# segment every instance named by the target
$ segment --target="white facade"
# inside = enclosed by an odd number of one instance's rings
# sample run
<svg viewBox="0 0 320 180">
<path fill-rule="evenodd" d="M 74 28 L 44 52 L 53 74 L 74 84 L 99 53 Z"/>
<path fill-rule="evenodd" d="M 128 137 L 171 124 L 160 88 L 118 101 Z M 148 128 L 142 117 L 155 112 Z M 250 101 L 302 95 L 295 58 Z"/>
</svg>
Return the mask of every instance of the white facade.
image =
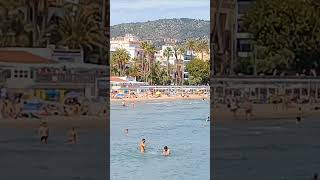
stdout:
<svg viewBox="0 0 320 180">
<path fill-rule="evenodd" d="M 126 34 L 124 37 L 120 37 L 112 38 L 110 42 L 110 51 L 113 52 L 117 50 L 115 49 L 126 49 L 130 55 L 131 59 L 136 58 L 142 57 L 143 53 L 142 54 L 142 50 L 140 47 L 140 41 L 137 37 L 130 34 Z"/>
<path fill-rule="evenodd" d="M 172 54 L 169 58 L 169 63 L 173 65 L 175 64 L 175 60 L 176 60 L 174 55 L 173 46 L 163 45 L 161 49 L 162 50 L 157 51 L 156 55 L 155 53 L 156 59 L 156 61 L 158 61 L 162 63 L 160 64 L 167 65 L 167 58 L 168 57 L 164 56 L 165 49 L 168 47 L 171 48 L 172 52 Z"/>
</svg>

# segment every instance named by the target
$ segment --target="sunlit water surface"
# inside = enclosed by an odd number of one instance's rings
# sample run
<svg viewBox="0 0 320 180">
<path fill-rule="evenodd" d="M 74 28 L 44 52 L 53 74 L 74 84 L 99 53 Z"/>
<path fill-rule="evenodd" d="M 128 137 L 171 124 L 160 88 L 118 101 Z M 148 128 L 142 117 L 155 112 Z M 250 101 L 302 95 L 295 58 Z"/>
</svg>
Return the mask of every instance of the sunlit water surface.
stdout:
<svg viewBox="0 0 320 180">
<path fill-rule="evenodd" d="M 176 180 L 209 180 L 210 173 L 209 172 L 209 158 L 210 154 L 209 147 L 210 142 L 209 138 L 210 130 L 209 124 L 206 120 L 209 114 L 209 105 L 208 101 L 196 100 L 180 100 L 182 101 L 162 102 L 144 102 L 136 103 L 135 108 L 128 104 L 128 107 L 122 107 L 120 103 L 112 103 L 111 110 L 111 180 L 135 180 L 139 179 L 146 180 L 161 180 L 165 179 Z M 145 154 L 141 154 L 138 148 L 139 142 L 142 138 L 146 138 L 147 148 Z M 161 153 L 165 144 L 171 149 L 172 153 L 169 157 L 164 157 Z M 123 132 L 126 128 L 130 129 L 128 135 Z"/>
</svg>

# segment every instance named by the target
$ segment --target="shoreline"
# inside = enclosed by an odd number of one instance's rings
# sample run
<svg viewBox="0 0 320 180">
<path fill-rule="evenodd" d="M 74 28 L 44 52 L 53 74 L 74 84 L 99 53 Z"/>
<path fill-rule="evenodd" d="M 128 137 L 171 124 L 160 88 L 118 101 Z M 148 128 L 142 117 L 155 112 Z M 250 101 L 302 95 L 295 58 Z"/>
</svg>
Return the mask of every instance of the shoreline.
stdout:
<svg viewBox="0 0 320 180">
<path fill-rule="evenodd" d="M 221 106 L 212 110 L 211 112 L 212 120 L 215 121 L 252 121 L 267 120 L 272 121 L 285 120 L 289 120 L 296 121 L 296 117 L 300 117 L 304 119 L 320 117 L 320 110 L 315 110 L 314 107 L 319 107 L 320 105 L 320 104 L 316 104 L 310 105 L 309 104 L 303 105 L 296 105 L 285 110 L 280 106 L 279 106 L 275 108 L 274 104 L 254 104 L 253 107 L 252 115 L 251 119 L 246 120 L 245 117 L 245 111 L 242 107 L 237 111 L 237 115 L 235 119 L 230 109 L 225 106 Z M 299 111 L 299 107 L 302 107 L 302 111 Z"/>
<path fill-rule="evenodd" d="M 145 97 L 133 98 L 115 99 L 110 99 L 110 102 L 122 102 L 124 99 L 127 102 L 140 102 L 157 101 L 168 101 L 185 100 L 200 100 L 204 99 L 206 100 L 210 100 L 209 96 L 205 95 L 200 95 L 202 96 L 196 95 L 189 95 L 189 97 L 176 96 L 168 97 Z"/>
<path fill-rule="evenodd" d="M 296 104 L 286 110 L 281 107 L 280 105 L 276 107 L 272 104 L 254 104 L 251 119 L 245 120 L 245 113 L 243 108 L 240 108 L 237 112 L 236 118 L 233 117 L 233 114 L 230 110 L 226 105 L 219 104 L 218 107 L 213 108 L 211 105 L 211 123 L 218 121 L 241 121 L 245 122 L 262 120 L 271 121 L 291 120 L 295 122 L 296 121 L 296 117 L 300 116 L 304 119 L 312 119 L 320 117 L 320 109 L 316 111 L 315 107 L 320 107 L 320 104 L 310 104 L 300 105 Z M 109 129 L 110 125 L 110 119 L 109 112 L 102 116 L 44 116 L 39 119 L 22 118 L 16 119 L 0 119 L 0 128 L 39 128 L 41 121 L 48 122 L 50 128 L 68 128 L 75 127 L 87 129 L 95 128 L 96 129 Z M 144 102 L 165 101 L 188 100 L 200 100 L 204 98 L 208 100 L 209 98 L 205 96 L 191 96 L 188 98 L 178 97 L 148 98 L 126 99 L 125 102 Z M 122 99 L 114 99 L 110 102 L 122 102 Z M 300 107 L 302 107 L 302 111 L 298 112 Z"/>
<path fill-rule="evenodd" d="M 29 119 L 25 118 L 13 119 L 1 119 L 0 122 L 0 128 L 38 128 L 40 125 L 42 121 L 47 122 L 49 126 L 49 128 L 70 128 L 74 127 L 88 129 L 94 128 L 95 129 L 105 129 L 109 128 L 108 118 L 107 116 L 103 117 L 89 116 L 83 117 L 85 116 L 71 117 L 56 116 L 53 116 L 49 117 L 44 117 L 40 119 Z"/>
</svg>

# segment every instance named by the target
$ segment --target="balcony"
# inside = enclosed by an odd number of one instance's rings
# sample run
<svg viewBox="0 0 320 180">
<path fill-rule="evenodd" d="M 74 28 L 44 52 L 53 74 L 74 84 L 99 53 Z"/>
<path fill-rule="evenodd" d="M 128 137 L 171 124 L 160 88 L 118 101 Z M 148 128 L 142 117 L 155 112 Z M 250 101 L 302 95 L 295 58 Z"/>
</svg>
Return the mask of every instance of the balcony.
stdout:
<svg viewBox="0 0 320 180">
<path fill-rule="evenodd" d="M 249 39 L 253 36 L 249 33 L 237 33 L 236 38 L 239 39 Z"/>
<path fill-rule="evenodd" d="M 238 52 L 238 57 L 247 58 L 247 57 L 251 57 L 252 53 L 250 52 Z"/>
<path fill-rule="evenodd" d="M 36 75 L 35 82 L 38 83 L 95 83 L 95 81 L 98 76 L 95 74 L 43 74 L 37 73 Z"/>
</svg>

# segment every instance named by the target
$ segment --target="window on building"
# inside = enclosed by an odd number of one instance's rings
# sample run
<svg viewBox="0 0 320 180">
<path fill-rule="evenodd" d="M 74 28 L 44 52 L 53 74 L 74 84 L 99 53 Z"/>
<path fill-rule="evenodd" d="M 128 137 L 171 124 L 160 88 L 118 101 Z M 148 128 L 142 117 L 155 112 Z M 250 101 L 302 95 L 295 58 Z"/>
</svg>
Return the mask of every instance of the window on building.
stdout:
<svg viewBox="0 0 320 180">
<path fill-rule="evenodd" d="M 21 70 L 20 69 L 18 77 L 22 78 L 23 76 L 23 71 Z"/>
<path fill-rule="evenodd" d="M 16 70 L 14 70 L 14 77 L 17 78 L 18 76 L 18 71 Z"/>
<path fill-rule="evenodd" d="M 251 52 L 251 47 L 250 40 L 248 39 L 239 39 L 237 43 L 237 46 L 238 52 Z"/>
<path fill-rule="evenodd" d="M 28 78 L 28 71 L 23 71 L 23 74 L 24 78 Z"/>
</svg>

